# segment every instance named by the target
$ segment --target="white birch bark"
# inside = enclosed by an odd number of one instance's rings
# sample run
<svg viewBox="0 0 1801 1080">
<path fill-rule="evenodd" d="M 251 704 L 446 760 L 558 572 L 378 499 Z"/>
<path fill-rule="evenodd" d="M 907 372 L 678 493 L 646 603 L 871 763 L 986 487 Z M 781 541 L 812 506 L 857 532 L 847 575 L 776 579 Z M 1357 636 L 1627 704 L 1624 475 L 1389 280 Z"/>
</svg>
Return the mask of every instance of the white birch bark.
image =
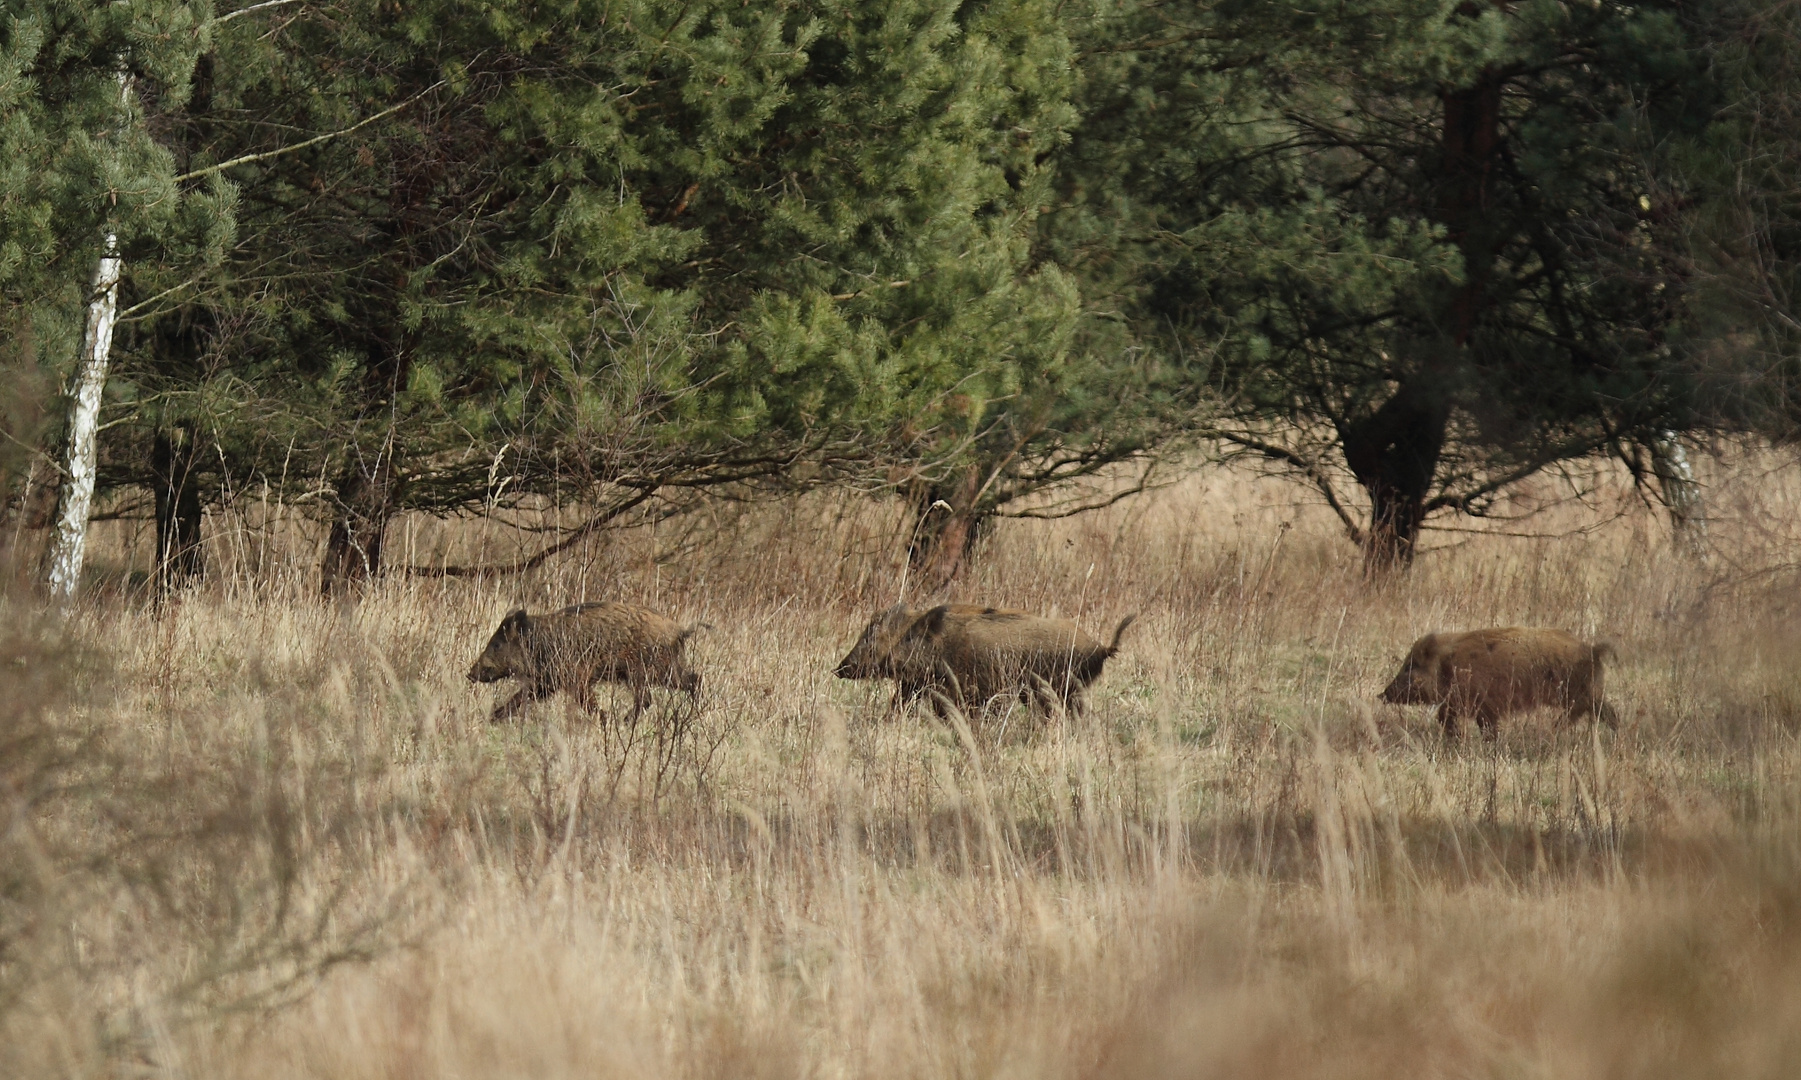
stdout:
<svg viewBox="0 0 1801 1080">
<path fill-rule="evenodd" d="M 118 315 L 118 286 L 122 270 L 116 233 L 108 231 L 94 278 L 77 368 L 70 388 L 62 482 L 59 487 L 56 517 L 44 565 L 47 589 L 54 604 L 66 607 L 76 593 L 83 564 L 95 480 L 99 410 L 109 368 L 111 346 Z M 122 56 L 116 69 L 121 125 L 125 123 L 131 92 L 131 78 Z"/>
<path fill-rule="evenodd" d="M 1700 484 L 1696 481 L 1686 450 L 1675 432 L 1665 430 L 1652 444 L 1652 465 L 1660 483 L 1678 544 L 1697 557 L 1705 555 L 1707 527 L 1705 500 Z"/>
<path fill-rule="evenodd" d="M 46 582 L 53 601 L 65 605 L 75 596 L 85 555 L 85 543 L 95 483 L 98 418 L 109 365 L 111 344 L 117 319 L 118 285 L 122 269 L 115 235 L 106 236 L 106 248 L 95 273 L 79 361 L 69 396 L 63 479 L 59 489 L 56 519 L 46 560 Z"/>
</svg>

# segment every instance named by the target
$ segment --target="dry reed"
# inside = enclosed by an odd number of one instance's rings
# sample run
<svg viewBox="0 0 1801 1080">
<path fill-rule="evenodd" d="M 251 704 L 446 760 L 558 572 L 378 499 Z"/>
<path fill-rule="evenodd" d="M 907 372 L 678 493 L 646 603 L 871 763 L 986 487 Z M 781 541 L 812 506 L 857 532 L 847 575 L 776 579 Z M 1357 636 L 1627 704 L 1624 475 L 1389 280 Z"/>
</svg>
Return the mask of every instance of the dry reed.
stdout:
<svg viewBox="0 0 1801 1080">
<path fill-rule="evenodd" d="M 1801 645 L 1792 592 L 1801 476 L 1747 459 L 1711 478 L 1713 561 L 1685 560 L 1658 515 L 1613 481 L 1498 530 L 1442 534 L 1408 578 L 1371 585 L 1329 517 L 1290 486 L 1217 469 L 1086 518 L 1001 524 L 974 572 L 948 595 L 1074 617 L 1090 629 L 1141 614 L 1081 721 L 1002 712 L 944 725 L 923 709 L 887 718 L 885 692 L 828 675 L 868 612 L 902 590 L 891 508 L 823 497 L 608 535 L 528 578 L 386 582 L 352 608 L 313 600 L 305 533 L 274 517 L 213 521 L 212 578 L 158 613 L 139 593 L 146 543 L 122 522 L 99 547 L 112 560 L 86 610 L 58 631 L 28 623 L 8 649 L 45 678 L 5 673 L 0 721 L 65 748 L 50 778 L 2 765 L 13 857 L 35 859 L 0 906 L 0 1074 L 26 1076 L 1468 1076 L 1793 1075 L 1801 1061 L 1801 811 L 1795 802 Z M 691 715 L 678 698 L 631 731 L 549 700 L 516 725 L 486 724 L 493 689 L 469 687 L 462 672 L 507 607 L 624 598 L 718 627 L 690 645 L 707 689 Z M 1625 719 L 1618 733 L 1560 726 L 1549 713 L 1504 721 L 1498 744 L 1442 745 L 1428 715 L 1378 706 L 1374 696 L 1419 632 L 1511 623 L 1562 627 L 1618 643 L 1608 691 Z M 416 563 L 492 557 L 504 540 L 479 527 L 406 522 L 399 543 Z"/>
</svg>

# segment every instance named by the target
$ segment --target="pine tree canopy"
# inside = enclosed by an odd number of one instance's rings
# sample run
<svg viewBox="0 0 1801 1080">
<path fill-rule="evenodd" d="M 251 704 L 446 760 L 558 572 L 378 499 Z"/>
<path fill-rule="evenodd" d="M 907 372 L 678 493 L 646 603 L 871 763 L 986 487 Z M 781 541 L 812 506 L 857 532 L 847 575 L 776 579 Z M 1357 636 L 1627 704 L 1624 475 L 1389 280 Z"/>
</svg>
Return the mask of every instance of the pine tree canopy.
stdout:
<svg viewBox="0 0 1801 1080">
<path fill-rule="evenodd" d="M 160 530 L 256 489 L 330 518 L 326 586 L 379 572 L 384 526 L 398 512 L 485 513 L 523 504 L 580 507 L 590 529 L 629 513 L 677 513 L 702 491 L 835 483 L 898 494 L 912 506 L 915 563 L 952 575 L 994 515 L 1071 513 L 1128 493 L 1155 466 L 1210 447 L 1260 457 L 1320 488 L 1376 567 L 1406 564 L 1432 515 L 1493 513 L 1512 484 L 1559 463 L 1616 455 L 1641 470 L 1641 451 L 1689 432 L 1762 428 L 1799 410 L 1763 376 L 1784 371 L 1785 300 L 1784 258 L 1792 195 L 1793 36 L 1776 16 L 1727 4 L 1380 0 L 1346 9 L 1204 0 L 896 0 L 443 2 L 291 0 L 225 6 L 148 0 L 112 4 L 14 3 L 0 36 L 0 273 L 9 369 L 63 374 L 74 353 L 94 262 L 114 236 L 126 267 L 100 453 L 102 486 L 154 493 Z M 7 414 L 13 444 L 52 440 Z M 1757 341 L 1758 372 L 1720 359 Z"/>
<path fill-rule="evenodd" d="M 1628 450 L 1651 433 L 1694 423 L 1689 384 L 1671 352 L 1688 299 L 1668 199 L 1648 170 L 1657 141 L 1707 126 L 1718 94 L 1675 5 L 1417 3 L 1364 4 L 1349 18 L 1285 4 L 1128 6 L 1094 13 L 1084 125 L 1072 141 L 1072 213 L 1049 240 L 1163 348 L 1208 353 L 1221 406 L 1216 431 L 1226 444 L 1276 460 L 1320 485 L 1378 564 L 1406 560 L 1425 517 L 1444 509 L 1482 514 L 1508 485 L 1557 461 Z M 1373 502 L 1370 518 L 1359 521 L 1336 484 L 1345 469 Z"/>
</svg>

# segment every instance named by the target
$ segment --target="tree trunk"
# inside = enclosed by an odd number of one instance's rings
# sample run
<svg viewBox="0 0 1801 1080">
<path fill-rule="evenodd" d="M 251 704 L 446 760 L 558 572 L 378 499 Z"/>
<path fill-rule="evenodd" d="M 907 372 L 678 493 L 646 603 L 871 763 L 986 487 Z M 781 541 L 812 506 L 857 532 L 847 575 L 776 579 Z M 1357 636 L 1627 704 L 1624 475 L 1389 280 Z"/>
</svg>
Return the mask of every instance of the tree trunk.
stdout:
<svg viewBox="0 0 1801 1080">
<path fill-rule="evenodd" d="M 156 581 L 159 598 L 203 575 L 204 561 L 201 540 L 202 507 L 194 475 L 197 456 L 197 440 L 190 428 L 179 426 L 171 430 L 159 429 L 155 435 L 152 466 L 155 482 L 156 549 L 157 553 Z"/>
<path fill-rule="evenodd" d="M 110 348 L 117 319 L 118 284 L 123 269 L 115 235 L 109 234 L 95 273 L 79 361 L 69 397 L 63 469 L 54 528 L 45 561 L 45 581 L 52 601 L 63 606 L 72 601 L 78 587 L 85 555 L 85 544 L 95 483 L 98 419 L 110 358 Z"/>
<path fill-rule="evenodd" d="M 909 495 L 915 514 L 915 525 L 909 539 L 908 553 L 909 569 L 927 593 L 937 591 L 957 578 L 966 568 L 976 543 L 980 540 L 992 515 L 976 506 L 983 475 L 982 470 L 973 467 L 943 483 L 918 485 Z"/>
<path fill-rule="evenodd" d="M 1653 470 L 1658 478 L 1670 516 L 1673 531 L 1678 544 L 1690 555 L 1699 558 L 1706 554 L 1707 524 L 1704 494 L 1694 475 L 1686 450 L 1675 431 L 1663 431 L 1651 444 Z"/>
<path fill-rule="evenodd" d="M 1374 576 L 1410 566 L 1425 517 L 1425 506 L 1443 447 L 1450 410 L 1448 393 L 1416 381 L 1403 387 L 1370 418 L 1346 429 L 1341 435 L 1347 465 L 1370 498 L 1372 508 L 1364 546 L 1366 571 Z"/>
<path fill-rule="evenodd" d="M 338 484 L 337 511 L 333 521 L 322 566 L 322 594 L 329 598 L 345 597 L 378 575 L 382 566 L 382 549 L 386 526 L 397 502 L 398 479 L 390 450 L 385 447 L 373 463 L 352 461 Z"/>
<path fill-rule="evenodd" d="M 1469 87 L 1442 93 L 1443 120 L 1436 214 L 1463 255 L 1465 281 L 1448 296 L 1439 323 L 1440 338 L 1427 344 L 1431 359 L 1369 418 L 1346 426 L 1341 435 L 1347 464 L 1371 500 L 1371 517 L 1365 537 L 1365 571 L 1378 575 L 1409 566 L 1413 558 L 1445 438 L 1451 409 L 1452 372 L 1462 360 L 1488 301 L 1488 287 L 1497 245 L 1492 188 L 1503 147 L 1500 119 L 1504 79 L 1490 70 Z"/>
<path fill-rule="evenodd" d="M 364 374 L 364 417 L 386 414 L 385 437 L 372 454 L 353 442 L 350 448 L 350 458 L 337 485 L 336 510 L 322 565 L 321 586 L 325 597 L 344 597 L 381 573 L 382 549 L 386 526 L 398 507 L 403 478 L 395 459 L 400 445 L 398 397 L 408 378 L 413 343 L 403 333 L 393 338 L 380 332 L 366 344 L 369 363 Z M 382 303 L 368 316 L 376 326 L 391 327 L 399 320 L 391 305 Z M 395 293 L 404 289 L 405 279 L 401 274 Z"/>
<path fill-rule="evenodd" d="M 1453 295 L 1443 326 L 1458 349 L 1468 344 L 1478 318 L 1488 300 L 1488 285 L 1498 244 L 1491 183 L 1501 162 L 1502 140 L 1500 117 L 1504 79 L 1488 70 L 1473 86 L 1442 94 L 1443 122 L 1437 215 L 1463 256 L 1465 281 Z"/>
</svg>

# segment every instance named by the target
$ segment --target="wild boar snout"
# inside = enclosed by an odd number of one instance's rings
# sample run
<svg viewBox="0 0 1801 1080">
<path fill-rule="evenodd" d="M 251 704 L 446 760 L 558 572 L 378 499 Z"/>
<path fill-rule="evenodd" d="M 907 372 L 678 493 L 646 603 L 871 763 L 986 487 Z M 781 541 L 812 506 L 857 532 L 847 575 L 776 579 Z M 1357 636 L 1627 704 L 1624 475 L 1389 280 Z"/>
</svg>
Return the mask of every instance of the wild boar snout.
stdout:
<svg viewBox="0 0 1801 1080">
<path fill-rule="evenodd" d="M 476 683 L 491 683 L 506 677 L 508 673 L 505 666 L 494 661 L 491 657 L 484 653 L 477 660 L 468 673 L 467 677 L 469 681 Z"/>
<path fill-rule="evenodd" d="M 467 676 L 470 682 L 489 683 L 520 673 L 525 663 L 525 639 L 531 626 L 531 619 L 523 609 L 517 609 L 506 616 L 478 656 Z"/>
<path fill-rule="evenodd" d="M 834 668 L 834 675 L 839 678 L 851 679 L 866 677 L 868 666 L 864 641 L 859 641 Z"/>
<path fill-rule="evenodd" d="M 834 670 L 834 676 L 845 679 L 872 679 L 886 677 L 893 658 L 894 647 L 900 635 L 909 624 L 912 613 L 897 606 L 881 613 L 867 625 L 852 648 Z"/>
<path fill-rule="evenodd" d="M 883 677 L 883 666 L 878 660 L 879 655 L 876 649 L 866 643 L 859 642 L 839 663 L 833 671 L 837 677 L 847 679 L 867 679 Z"/>
<path fill-rule="evenodd" d="M 1387 703 L 1396 704 L 1402 703 L 1408 688 L 1408 674 L 1404 671 L 1392 680 L 1381 694 L 1381 700 Z"/>
<path fill-rule="evenodd" d="M 1422 704 L 1430 695 L 1417 676 L 1416 666 L 1412 662 L 1405 664 L 1382 693 L 1381 700 L 1391 704 Z"/>
</svg>

